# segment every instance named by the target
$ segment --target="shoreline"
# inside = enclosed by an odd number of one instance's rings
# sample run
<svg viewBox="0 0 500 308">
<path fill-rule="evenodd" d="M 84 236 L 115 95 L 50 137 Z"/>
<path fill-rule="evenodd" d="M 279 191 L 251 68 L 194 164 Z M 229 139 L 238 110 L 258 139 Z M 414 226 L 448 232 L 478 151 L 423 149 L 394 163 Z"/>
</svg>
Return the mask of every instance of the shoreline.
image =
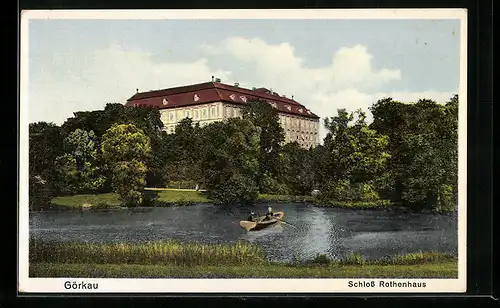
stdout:
<svg viewBox="0 0 500 308">
<path fill-rule="evenodd" d="M 179 207 L 200 205 L 205 206 L 210 205 L 223 207 L 226 206 L 233 206 L 246 207 L 247 205 L 236 204 L 230 205 L 221 205 L 215 204 L 204 195 L 202 191 L 175 189 L 155 189 L 157 195 L 152 200 L 146 200 L 145 204 L 133 207 L 129 207 L 121 206 L 116 194 L 112 193 L 92 194 L 84 194 L 56 197 L 51 200 L 50 205 L 44 208 L 34 209 L 29 209 L 29 213 L 38 212 L 87 211 L 107 211 L 124 210 L 144 208 Z M 253 206 L 265 204 L 272 204 L 297 203 L 320 208 L 330 208 L 353 211 L 374 211 L 409 214 L 426 214 L 453 215 L 457 213 L 457 210 L 443 211 L 436 211 L 425 209 L 417 209 L 389 203 L 385 200 L 373 205 L 373 202 L 356 202 L 359 206 L 353 205 L 353 202 L 331 202 L 335 204 L 325 204 L 319 202 L 312 196 L 277 195 L 261 194 L 253 204 Z"/>
</svg>

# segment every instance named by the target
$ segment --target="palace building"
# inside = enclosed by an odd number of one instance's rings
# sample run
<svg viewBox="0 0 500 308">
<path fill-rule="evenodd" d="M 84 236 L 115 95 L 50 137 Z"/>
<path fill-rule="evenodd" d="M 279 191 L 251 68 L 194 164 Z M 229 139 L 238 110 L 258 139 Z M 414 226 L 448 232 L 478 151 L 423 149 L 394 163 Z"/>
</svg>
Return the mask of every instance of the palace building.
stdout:
<svg viewBox="0 0 500 308">
<path fill-rule="evenodd" d="M 173 133 L 177 123 L 188 116 L 194 123 L 198 123 L 202 126 L 217 121 L 233 117 L 241 117 L 241 108 L 248 102 L 256 99 L 265 101 L 278 110 L 279 121 L 285 132 L 285 142 L 296 142 L 305 148 L 314 147 L 319 143 L 318 131 L 319 127 L 319 117 L 313 113 L 303 105 L 290 98 L 279 94 L 269 89 L 261 88 L 246 89 L 239 87 L 239 84 L 229 85 L 221 83 L 219 78 L 214 81 L 160 90 L 137 93 L 127 100 L 125 106 L 150 106 L 160 109 L 161 118 L 165 129 L 168 133 Z"/>
</svg>

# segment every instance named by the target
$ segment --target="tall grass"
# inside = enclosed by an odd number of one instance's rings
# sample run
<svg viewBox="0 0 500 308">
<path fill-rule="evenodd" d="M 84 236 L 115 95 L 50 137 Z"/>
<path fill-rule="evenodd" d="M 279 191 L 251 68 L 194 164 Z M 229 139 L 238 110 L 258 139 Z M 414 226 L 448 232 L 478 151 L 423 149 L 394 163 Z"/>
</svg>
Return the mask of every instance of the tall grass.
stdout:
<svg viewBox="0 0 500 308">
<path fill-rule="evenodd" d="M 259 264 L 266 262 L 263 249 L 259 246 L 241 242 L 231 245 L 214 244 L 208 245 L 191 243 L 180 243 L 173 241 L 134 244 L 124 243 L 112 243 L 100 244 L 80 242 L 61 242 L 43 241 L 31 239 L 29 245 L 29 252 L 30 262 L 67 263 L 125 264 L 172 265 L 192 266 L 197 265 L 226 265 Z"/>
<path fill-rule="evenodd" d="M 369 265 L 378 265 L 382 266 L 395 265 L 418 265 L 431 263 L 435 264 L 456 261 L 456 257 L 452 255 L 444 253 L 432 251 L 428 252 L 420 251 L 413 253 L 389 256 L 378 259 L 369 260 L 358 253 L 352 253 L 340 259 L 331 259 L 326 255 L 322 254 L 318 254 L 312 259 L 304 262 L 305 264 L 312 265 L 328 265 L 347 266 L 356 265 L 360 266 Z"/>
</svg>

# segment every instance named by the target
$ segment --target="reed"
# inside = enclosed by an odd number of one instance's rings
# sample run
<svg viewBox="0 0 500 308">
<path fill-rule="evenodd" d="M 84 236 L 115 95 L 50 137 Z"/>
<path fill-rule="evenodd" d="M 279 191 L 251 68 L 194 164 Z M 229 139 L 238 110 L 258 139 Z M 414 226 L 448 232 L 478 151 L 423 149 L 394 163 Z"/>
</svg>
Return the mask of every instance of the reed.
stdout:
<svg viewBox="0 0 500 308">
<path fill-rule="evenodd" d="M 232 245 L 226 244 L 214 244 L 180 243 L 172 241 L 145 243 L 101 243 L 39 241 L 31 239 L 29 247 L 30 262 L 65 263 L 129 264 L 164 265 L 176 265 L 187 266 L 202 265 L 206 266 L 213 265 L 226 265 L 259 264 L 266 262 L 264 252 L 261 247 L 247 243 L 238 242 Z"/>
</svg>

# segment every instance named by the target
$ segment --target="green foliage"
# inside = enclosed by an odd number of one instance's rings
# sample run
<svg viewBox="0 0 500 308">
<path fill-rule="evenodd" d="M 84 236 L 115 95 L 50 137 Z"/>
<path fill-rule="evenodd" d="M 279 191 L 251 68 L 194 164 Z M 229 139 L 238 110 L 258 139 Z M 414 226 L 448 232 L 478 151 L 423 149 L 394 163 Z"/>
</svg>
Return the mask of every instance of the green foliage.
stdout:
<svg viewBox="0 0 500 308">
<path fill-rule="evenodd" d="M 37 122 L 29 124 L 29 205 L 30 209 L 38 209 L 48 206 L 51 198 L 57 194 L 57 190 L 58 178 L 54 162 L 56 157 L 60 156 L 63 152 L 62 134 L 60 128 L 53 123 L 41 122 Z"/>
<path fill-rule="evenodd" d="M 73 117 L 68 119 L 61 127 L 62 131 L 66 136 L 77 129 L 94 132 L 96 137 L 96 147 L 100 149 L 102 136 L 113 124 L 132 124 L 139 129 L 149 138 L 152 151 L 159 154 L 148 156 L 145 162 L 148 167 L 148 173 L 147 175 L 148 185 L 152 186 L 163 185 L 164 181 L 162 177 L 165 157 L 164 156 L 162 137 L 163 122 L 161 120 L 159 109 L 148 107 L 127 107 L 121 104 L 116 103 L 114 104 L 107 104 L 104 110 L 79 112 L 75 112 Z M 112 170 L 108 170 L 107 178 L 111 180 Z M 104 161 L 99 161 L 99 166 L 104 167 Z M 108 182 L 105 186 L 109 186 Z"/>
<path fill-rule="evenodd" d="M 240 202 L 245 203 L 254 201 L 258 195 L 258 186 L 257 181 L 259 173 L 259 138 L 260 130 L 247 120 L 237 118 L 233 118 L 223 122 L 217 122 L 209 125 L 204 128 L 204 144 L 206 145 L 202 164 L 203 184 L 206 188 L 209 197 L 217 203 L 229 204 L 230 203 Z"/>
<path fill-rule="evenodd" d="M 371 109 L 374 116 L 374 120 L 370 127 L 390 137 L 388 147 L 391 156 L 388 161 L 387 173 L 385 176 L 392 185 L 386 185 L 386 189 L 391 199 L 396 202 L 402 202 L 407 205 L 418 208 L 449 209 L 456 207 L 456 195 L 458 188 L 458 96 L 454 96 L 447 104 L 442 105 L 430 100 L 421 100 L 413 104 L 407 104 L 395 101 L 389 98 L 378 101 Z M 451 187 L 452 197 L 449 193 Z"/>
<path fill-rule="evenodd" d="M 322 187 L 323 189 L 322 194 L 320 195 L 322 199 L 326 200 L 345 201 L 351 201 L 374 202 L 379 201 L 380 199 L 378 194 L 370 183 L 352 183 L 347 180 L 340 180 L 336 181 L 332 181 L 328 182 Z"/>
<path fill-rule="evenodd" d="M 280 164 L 282 167 L 280 172 L 284 183 L 288 186 L 289 193 L 299 195 L 309 195 L 315 186 L 315 161 L 313 155 L 313 150 L 309 150 L 302 148 L 295 142 L 284 145 L 280 156 L 281 160 Z M 281 194 L 283 192 L 275 192 Z"/>
<path fill-rule="evenodd" d="M 338 201 L 330 199 L 318 199 L 315 204 L 321 207 L 332 207 L 336 208 L 355 209 L 375 209 L 388 208 L 390 205 L 390 201 L 381 199 L 377 201 Z"/>
<path fill-rule="evenodd" d="M 263 194 L 273 194 L 286 195 L 290 194 L 291 189 L 290 191 L 288 184 L 287 186 L 286 183 L 280 182 L 276 177 L 272 177 L 269 173 L 265 173 L 262 178 L 261 180 L 261 184 L 262 188 L 260 189 Z"/>
<path fill-rule="evenodd" d="M 149 139 L 142 131 L 132 124 L 115 124 L 103 135 L 102 142 L 102 154 L 104 159 L 113 171 L 112 183 L 114 191 L 118 193 L 123 203 L 132 207 L 142 202 L 142 196 L 141 192 L 145 184 L 145 179 L 147 168 L 145 164 L 150 154 L 150 143 Z"/>
<path fill-rule="evenodd" d="M 260 128 L 259 139 L 259 163 L 258 184 L 260 192 L 265 192 L 264 179 L 265 176 L 276 177 L 279 173 L 280 163 L 280 148 L 285 139 L 284 131 L 279 122 L 279 115 L 277 109 L 273 107 L 267 102 L 259 100 L 255 100 L 247 103 L 242 110 L 242 117 L 252 122 L 256 127 Z"/>
<path fill-rule="evenodd" d="M 390 156 L 386 151 L 388 140 L 387 136 L 380 134 L 369 128 L 365 121 L 365 114 L 359 110 L 355 113 L 348 113 L 343 109 L 338 109 L 338 116 L 329 119 L 325 119 L 325 125 L 329 132 L 325 138 L 324 143 L 327 152 L 326 156 L 327 161 L 324 166 L 327 170 L 326 179 L 334 180 L 348 180 L 354 182 L 362 182 L 371 181 L 384 170 L 386 160 Z M 356 114 L 357 119 L 351 126 L 350 122 L 354 120 Z"/>
<path fill-rule="evenodd" d="M 105 180 L 102 170 L 98 165 L 98 149 L 96 148 L 95 137 L 93 131 L 88 132 L 77 128 L 64 139 L 64 144 L 65 154 L 56 158 L 55 163 L 58 175 L 60 191 L 64 193 L 76 193 L 90 191 L 98 189 L 104 184 Z"/>
</svg>

